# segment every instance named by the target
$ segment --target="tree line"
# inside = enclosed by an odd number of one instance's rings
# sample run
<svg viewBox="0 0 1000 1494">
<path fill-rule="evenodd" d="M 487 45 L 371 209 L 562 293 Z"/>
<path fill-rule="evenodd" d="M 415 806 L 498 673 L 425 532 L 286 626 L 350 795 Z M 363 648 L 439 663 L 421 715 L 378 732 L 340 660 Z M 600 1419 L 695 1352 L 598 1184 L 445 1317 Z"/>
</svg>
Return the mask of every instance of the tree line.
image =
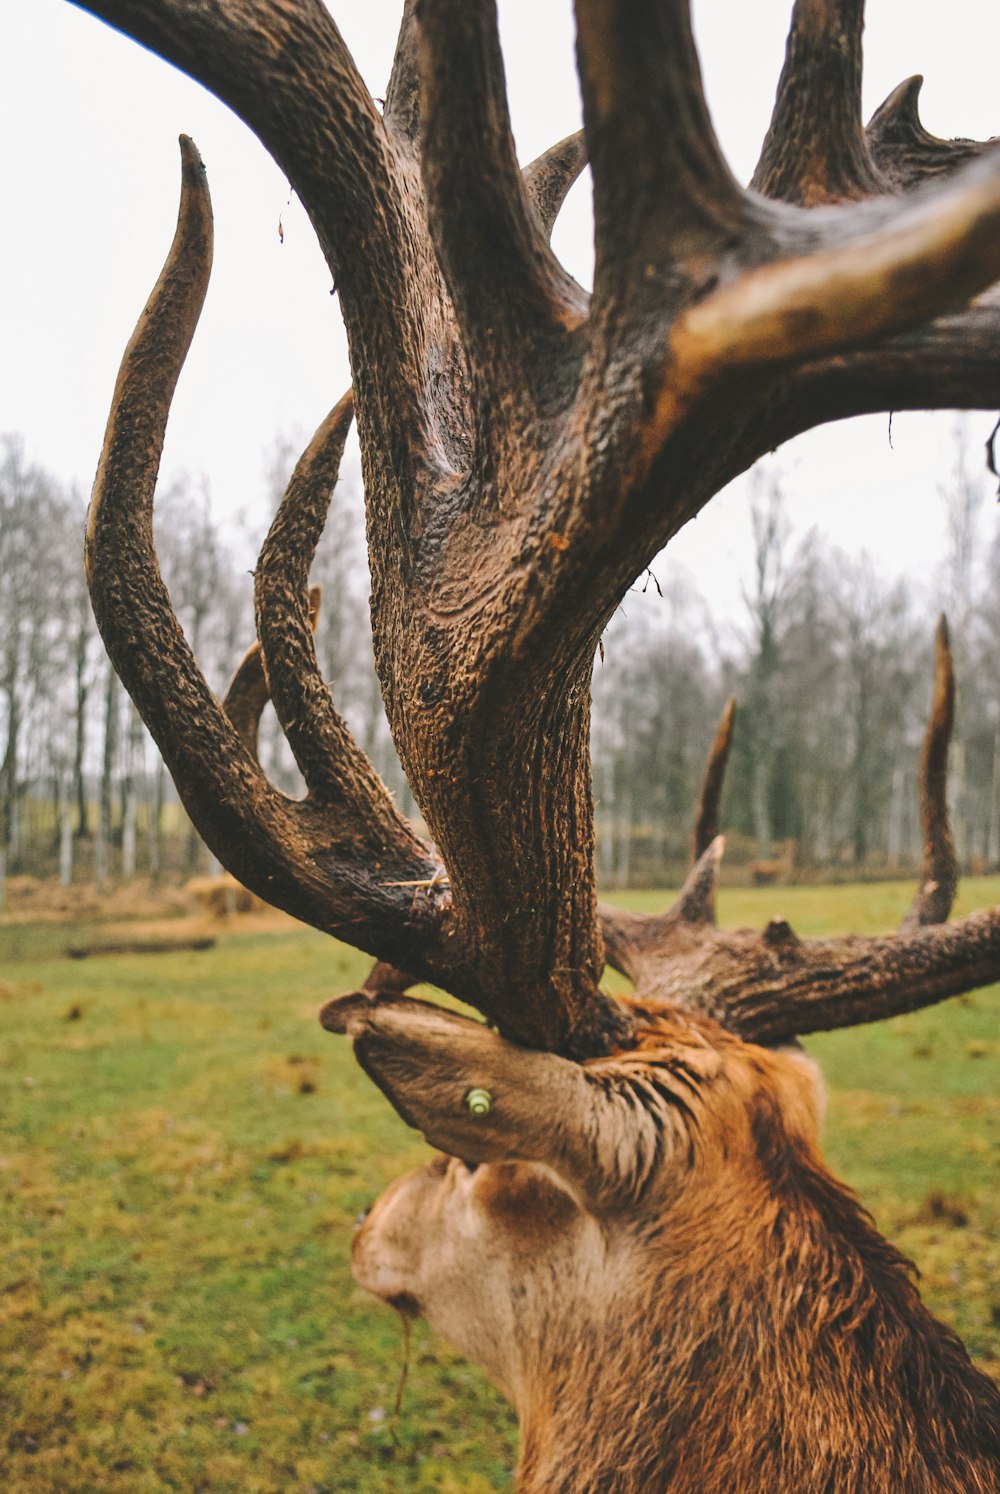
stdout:
<svg viewBox="0 0 1000 1494">
<path fill-rule="evenodd" d="M 919 863 L 921 840 L 915 780 L 931 688 L 934 620 L 941 606 L 949 613 L 959 692 L 949 777 L 957 850 L 966 870 L 1000 869 L 1000 530 L 986 535 L 988 509 L 980 474 L 970 475 L 961 430 L 957 431 L 955 473 L 941 496 L 948 544 L 933 595 L 883 576 L 869 557 L 845 557 L 814 533 L 796 535 L 777 475 L 756 476 L 749 493 L 753 540 L 739 606 L 721 618 L 682 569 L 666 559 L 635 588 L 607 629 L 594 673 L 593 753 L 601 880 L 608 886 L 669 883 L 681 873 L 709 743 L 726 700 L 737 698 L 737 722 L 723 802 L 729 866 L 762 875 L 906 875 Z M 91 613 L 82 571 L 83 497 L 28 461 L 17 437 L 0 442 L 0 899 L 8 875 L 58 876 L 62 882 L 187 875 L 206 866 L 207 853 L 181 811 L 158 754 L 104 655 Z M 163 491 L 157 503 L 157 549 L 178 616 L 212 687 L 220 694 L 253 635 L 251 568 L 261 534 L 245 517 L 221 524 L 204 484 L 181 478 Z M 359 484 L 339 483 L 312 577 L 324 588 L 316 649 L 340 710 L 407 814 L 415 808 L 393 752 L 372 660 Z M 297 773 L 272 712 L 260 729 L 261 762 L 280 787 L 297 793 Z M 293 447 L 283 441 L 272 452 L 268 488 L 280 494 L 292 463 Z"/>
</svg>

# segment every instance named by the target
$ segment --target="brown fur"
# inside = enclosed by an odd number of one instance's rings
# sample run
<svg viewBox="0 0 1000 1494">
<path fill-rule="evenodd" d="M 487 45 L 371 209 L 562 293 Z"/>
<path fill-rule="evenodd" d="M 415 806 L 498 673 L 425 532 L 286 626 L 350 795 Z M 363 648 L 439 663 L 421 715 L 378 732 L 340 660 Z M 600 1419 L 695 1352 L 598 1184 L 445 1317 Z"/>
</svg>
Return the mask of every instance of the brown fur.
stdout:
<svg viewBox="0 0 1000 1494">
<path fill-rule="evenodd" d="M 585 1066 L 585 1075 L 609 1109 L 580 1123 L 602 1182 L 589 1199 L 546 1161 L 488 1163 L 473 1170 L 457 1161 L 401 1181 L 376 1208 L 355 1244 L 358 1280 L 385 1297 L 394 1278 L 458 1347 L 481 1362 L 514 1400 L 523 1425 L 518 1487 L 522 1494 L 912 1494 L 1000 1494 L 1000 1391 L 971 1365 L 962 1344 L 920 1303 L 910 1264 L 879 1233 L 852 1193 L 829 1174 L 816 1151 L 817 1093 L 812 1067 L 801 1056 L 751 1047 L 706 1021 L 648 1013 L 636 1051 Z"/>
</svg>

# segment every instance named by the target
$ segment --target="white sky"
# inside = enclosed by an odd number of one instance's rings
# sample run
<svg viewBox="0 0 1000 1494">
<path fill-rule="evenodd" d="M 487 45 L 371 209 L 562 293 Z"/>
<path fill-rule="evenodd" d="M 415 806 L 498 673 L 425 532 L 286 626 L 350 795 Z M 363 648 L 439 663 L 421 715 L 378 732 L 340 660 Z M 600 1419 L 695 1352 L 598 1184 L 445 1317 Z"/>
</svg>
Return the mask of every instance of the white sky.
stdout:
<svg viewBox="0 0 1000 1494">
<path fill-rule="evenodd" d="M 206 475 L 219 511 L 262 508 L 266 452 L 279 432 L 307 435 L 349 382 L 344 338 L 328 275 L 307 222 L 281 175 L 249 131 L 201 88 L 64 0 L 6 0 L 0 8 L 0 127 L 4 230 L 0 244 L 0 431 L 22 432 L 30 455 L 64 480 L 89 489 L 120 355 L 173 234 L 178 188 L 177 134 L 191 133 L 206 160 L 215 205 L 217 250 L 210 297 L 174 403 L 163 471 Z M 870 548 L 883 571 L 927 577 L 943 553 L 940 488 L 954 465 L 951 415 L 895 417 L 891 450 L 884 417 L 825 428 L 793 443 L 781 453 L 797 529 L 817 525 L 844 549 Z M 866 116 L 904 76 L 924 72 L 923 121 L 935 134 L 986 137 L 1000 131 L 996 70 L 1000 49 L 1000 6 L 969 0 L 931 7 L 904 0 L 871 0 L 867 29 Z M 737 176 L 749 176 L 768 119 L 782 54 L 791 0 L 694 0 L 710 107 Z M 500 0 L 512 109 L 520 156 L 526 161 L 579 124 L 569 0 Z M 715 604 L 736 596 L 748 546 L 744 481 L 719 497 L 671 546 Z M 375 95 L 383 92 L 398 23 L 399 0 L 333 0 L 333 10 Z M 588 188 L 581 185 L 571 197 L 556 237 L 557 248 L 579 279 L 589 276 Z M 993 418 L 981 414 L 969 420 L 970 466 L 976 469 Z M 987 533 L 999 520 L 985 474 L 982 503 Z"/>
</svg>

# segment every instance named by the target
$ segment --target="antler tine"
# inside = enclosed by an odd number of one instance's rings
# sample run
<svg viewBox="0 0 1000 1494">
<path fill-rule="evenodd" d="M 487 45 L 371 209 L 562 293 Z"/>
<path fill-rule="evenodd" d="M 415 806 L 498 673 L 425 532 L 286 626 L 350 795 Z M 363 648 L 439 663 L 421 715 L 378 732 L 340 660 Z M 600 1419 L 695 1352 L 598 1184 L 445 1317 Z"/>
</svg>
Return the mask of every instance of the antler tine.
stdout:
<svg viewBox="0 0 1000 1494">
<path fill-rule="evenodd" d="M 270 699 L 259 642 L 255 641 L 249 648 L 235 671 L 223 701 L 223 709 L 250 754 L 259 761 L 258 746 L 259 723 L 263 712 Z M 321 586 L 315 585 L 309 589 L 308 617 L 311 630 L 315 634 L 318 624 L 321 600 Z"/>
<path fill-rule="evenodd" d="M 997 140 L 977 141 L 966 139 L 943 140 L 931 135 L 924 127 L 919 116 L 918 101 L 923 82 L 922 75 L 914 75 L 898 85 L 871 117 L 865 131 L 869 152 L 885 180 L 899 190 L 904 191 L 931 177 L 951 174 L 957 167 L 997 147 Z"/>
<path fill-rule="evenodd" d="M 601 903 L 598 908 L 606 961 L 639 985 L 650 962 L 656 963 L 665 958 L 681 927 L 705 933 L 710 938 L 715 929 L 715 892 L 725 844 L 724 836 L 719 835 L 712 841 L 689 871 L 679 893 L 665 912 L 658 915 L 642 915 Z M 679 938 L 690 945 L 687 933 Z M 679 996 L 677 1004 L 687 1004 Z"/>
<path fill-rule="evenodd" d="M 861 97 L 864 0 L 796 0 L 774 110 L 750 187 L 768 196 L 804 206 L 853 199 L 885 191 L 887 186 L 870 154 L 862 126 Z"/>
<path fill-rule="evenodd" d="M 555 259 L 531 207 L 516 156 L 510 127 L 503 62 L 499 43 L 495 0 L 424 0 L 420 14 L 420 57 L 422 80 L 421 164 L 431 232 L 470 359 L 471 373 L 488 368 L 492 382 L 479 396 L 489 405 L 499 373 L 510 395 L 530 393 L 520 371 L 535 352 L 565 336 L 567 319 L 580 320 L 580 291 Z"/>
<path fill-rule="evenodd" d="M 353 855 L 372 856 L 388 878 L 405 878 L 418 862 L 425 866 L 434 859 L 429 849 L 415 836 L 335 708 L 329 690 L 319 670 L 305 602 L 309 569 L 323 529 L 353 411 L 353 397 L 348 391 L 318 429 L 294 471 L 261 552 L 255 575 L 257 627 L 271 699 L 314 803 L 329 810 L 336 822 L 338 842 Z"/>
<path fill-rule="evenodd" d="M 724 708 L 708 758 L 694 824 L 690 864 L 696 863 L 719 834 L 719 814 L 736 713 L 736 699 L 731 697 Z"/>
<path fill-rule="evenodd" d="M 182 188 L 177 229 L 165 265 L 127 348 L 118 377 L 87 524 L 85 562 L 95 615 L 114 665 L 161 750 L 192 820 L 202 829 L 211 825 L 213 846 L 238 875 L 250 842 L 260 840 L 259 821 L 273 832 L 276 842 L 289 832 L 287 802 L 266 782 L 257 764 L 211 694 L 185 641 L 159 573 L 153 545 L 152 503 L 170 400 L 203 304 L 212 258 L 212 215 L 203 164 L 191 140 L 181 136 Z"/>
<path fill-rule="evenodd" d="M 634 981 L 640 981 L 648 961 L 669 945 L 679 926 L 715 928 L 715 893 L 725 842 L 718 832 L 719 807 L 735 718 L 736 702 L 731 698 L 723 711 L 707 760 L 693 833 L 691 865 L 680 891 L 664 914 L 640 915 L 602 903 L 597 906 L 606 962 Z"/>
<path fill-rule="evenodd" d="M 901 924 L 901 931 L 907 932 L 922 926 L 943 923 L 949 916 L 957 887 L 958 869 L 947 804 L 947 760 L 953 725 L 955 690 L 953 663 L 947 619 L 942 613 L 937 626 L 935 644 L 935 675 L 933 700 L 925 736 L 920 769 L 920 808 L 924 842 L 922 880 L 913 903 Z"/>
<path fill-rule="evenodd" d="M 593 170 L 596 256 L 594 293 L 597 305 L 628 299 L 634 278 L 645 279 L 648 263 L 663 265 L 712 249 L 737 229 L 743 215 L 742 194 L 719 149 L 703 93 L 699 60 L 691 29 L 688 0 L 577 0 L 578 58 L 589 159 Z"/>
<path fill-rule="evenodd" d="M 522 169 L 522 175 L 529 198 L 541 222 L 547 238 L 551 238 L 554 225 L 567 195 L 587 164 L 586 140 L 583 130 L 579 130 L 554 145 Z"/>
<path fill-rule="evenodd" d="M 387 89 L 383 119 L 396 136 L 416 146 L 422 111 L 419 48 L 418 0 L 405 0 L 401 25 L 392 71 Z M 581 130 L 558 142 L 522 170 L 525 190 L 548 238 L 568 192 L 586 165 L 586 145 Z M 502 64 L 497 68 L 496 52 L 488 64 L 494 83 L 498 82 L 502 104 L 500 122 L 506 116 L 506 97 L 503 88 Z M 477 193 L 482 191 L 481 172 L 472 171 L 472 189 Z M 470 86 L 464 66 L 458 74 L 464 90 Z M 450 102 L 456 108 L 466 107 L 464 96 L 461 100 L 453 98 Z M 480 110 L 486 101 L 477 99 L 473 88 L 470 93 Z M 449 28 L 448 46 L 456 45 Z"/>
<path fill-rule="evenodd" d="M 109 654 L 153 735 L 167 740 L 164 753 L 186 800 L 194 800 L 194 818 L 206 797 L 218 792 L 234 808 L 240 805 L 247 780 L 258 777 L 237 736 L 212 697 L 181 632 L 159 572 L 153 544 L 152 504 L 169 404 L 204 301 L 212 260 L 212 215 L 204 168 L 193 142 L 181 136 L 182 188 L 177 228 L 165 265 L 123 357 L 88 516 L 84 561 L 95 613 Z M 167 719 L 179 712 L 190 730 L 172 737 L 164 730 Z M 162 670 L 146 669 L 147 657 L 157 654 L 168 661 Z"/>
<path fill-rule="evenodd" d="M 718 831 L 719 810 L 736 713 L 736 700 L 731 698 L 725 706 L 709 752 L 693 831 L 690 868 L 677 898 L 657 922 L 661 927 L 679 922 L 691 925 L 715 925 L 715 894 L 726 841 Z"/>
<path fill-rule="evenodd" d="M 447 892 L 436 888 L 441 868 L 433 853 L 409 831 L 393 840 L 385 868 L 351 857 L 353 826 L 339 832 L 329 812 L 288 800 L 265 779 L 249 741 L 261 692 L 253 677 L 258 664 L 244 660 L 242 686 L 236 697 L 238 731 L 210 692 L 187 645 L 158 571 L 152 537 L 152 502 L 170 400 L 197 321 L 207 285 L 211 258 L 211 209 L 203 165 L 191 141 L 181 137 L 183 180 L 177 231 L 162 272 L 127 349 L 118 378 L 87 525 L 86 568 L 94 609 L 108 652 L 160 749 L 191 819 L 220 860 L 246 886 L 305 921 L 433 979 L 449 978 L 462 987 L 461 953 L 446 940 Z M 414 897 L 413 882 L 427 887 L 426 896 Z"/>
<path fill-rule="evenodd" d="M 663 913 L 657 915 L 639 914 L 603 903 L 598 906 L 606 962 L 631 979 L 646 999 L 663 1000 L 682 1006 L 692 1005 L 681 982 L 676 988 L 671 973 L 669 994 L 664 995 L 660 988 L 662 971 L 674 957 L 675 945 L 681 944 L 681 963 L 706 941 L 711 947 L 717 935 L 715 924 L 715 892 L 725 844 L 724 836 L 719 835 L 712 841 L 689 871 L 678 895 Z"/>
<path fill-rule="evenodd" d="M 233 675 L 222 703 L 222 708 L 247 752 L 259 764 L 258 736 L 260 719 L 269 700 L 269 694 L 261 657 L 259 642 L 255 641 L 246 652 Z"/>
<path fill-rule="evenodd" d="M 715 892 L 726 840 L 722 835 L 717 835 L 690 869 L 679 894 L 660 921 L 681 921 L 695 925 L 700 924 L 715 925 Z"/>
<path fill-rule="evenodd" d="M 255 571 L 254 586 L 257 629 L 271 698 L 310 792 L 321 797 L 326 775 L 334 771 L 343 723 L 336 716 L 328 690 L 320 676 L 306 602 L 309 572 L 325 523 L 353 413 L 353 398 L 350 389 L 321 423 L 295 467 L 262 548 Z"/>
</svg>

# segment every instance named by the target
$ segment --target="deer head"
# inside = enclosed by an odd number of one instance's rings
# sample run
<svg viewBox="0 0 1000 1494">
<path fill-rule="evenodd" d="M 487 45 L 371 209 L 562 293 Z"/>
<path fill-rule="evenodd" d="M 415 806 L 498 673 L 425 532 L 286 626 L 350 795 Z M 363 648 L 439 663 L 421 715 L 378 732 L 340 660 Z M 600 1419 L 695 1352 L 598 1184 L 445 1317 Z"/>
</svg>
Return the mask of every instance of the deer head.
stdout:
<svg viewBox="0 0 1000 1494">
<path fill-rule="evenodd" d="M 960 1345 L 922 1309 L 905 1262 L 876 1232 L 855 1199 L 831 1177 L 818 1154 L 823 1089 L 814 1064 L 798 1048 L 743 1041 L 734 1028 L 767 1036 L 778 998 L 800 988 L 841 1000 L 919 978 L 894 968 L 911 930 L 948 916 L 957 880 L 947 813 L 945 767 L 955 693 L 947 624 L 938 626 L 935 690 L 920 772 L 925 874 L 899 935 L 882 940 L 801 940 L 778 918 L 761 933 L 718 930 L 711 907 L 722 842 L 713 833 L 734 719 L 729 703 L 710 755 L 696 824 L 692 871 L 674 906 L 659 918 L 635 920 L 604 909 L 609 944 L 645 994 L 626 998 L 636 1031 L 627 1051 L 579 1063 L 513 1045 L 477 1022 L 394 994 L 360 991 L 326 1004 L 323 1025 L 353 1038 L 355 1056 L 404 1118 L 441 1151 L 435 1162 L 393 1184 L 362 1223 L 354 1241 L 353 1268 L 358 1283 L 404 1314 L 423 1314 L 452 1343 L 483 1366 L 518 1409 L 522 1429 L 521 1488 L 532 1489 L 898 1488 L 938 1464 L 973 1481 L 942 1487 L 995 1489 L 1000 1472 L 1000 1395 L 969 1366 Z M 921 1379 L 900 1390 L 911 1357 L 921 1362 Z M 696 1014 L 710 994 L 719 1021 Z M 911 1418 L 919 1423 L 908 1442 L 899 1431 Z"/>
<path fill-rule="evenodd" d="M 606 1423 L 628 1414 L 622 1387 L 663 1416 L 674 1372 L 684 1368 L 681 1344 L 727 1293 L 737 1307 L 732 1274 L 743 1269 L 746 1288 L 762 1296 L 755 1274 L 758 1232 L 775 1222 L 770 1157 L 786 1147 L 814 1156 L 820 1098 L 817 1075 L 804 1055 L 771 1052 L 744 1044 L 702 1018 L 634 1006 L 637 1035 L 628 1053 L 583 1064 L 519 1048 L 474 1022 L 400 998 L 374 1002 L 356 996 L 330 1004 L 326 1024 L 351 1035 L 359 1060 L 404 1116 L 442 1150 L 436 1162 L 391 1186 L 356 1234 L 352 1263 L 358 1283 L 401 1311 L 424 1314 L 453 1344 L 484 1366 L 521 1412 L 526 1462 L 544 1446 L 563 1465 L 584 1421 L 587 1400 Z M 620 1461 L 606 1426 L 610 1467 Z"/>
<path fill-rule="evenodd" d="M 355 378 L 297 465 L 256 570 L 257 639 L 222 706 L 212 698 L 182 637 L 156 569 L 149 513 L 169 402 L 208 282 L 212 224 L 204 170 L 187 140 L 177 238 L 122 364 L 87 528 L 87 566 L 96 613 L 112 658 L 163 752 L 189 813 L 220 860 L 259 895 L 376 957 L 366 988 L 325 1008 L 325 1024 L 352 1036 L 360 1061 L 401 1112 L 451 1158 L 391 1189 L 357 1239 L 358 1277 L 399 1307 L 425 1310 L 520 1401 L 525 1429 L 522 1486 L 536 1489 L 997 1488 L 997 1395 L 921 1308 L 900 1261 L 816 1158 L 816 1085 L 802 1057 L 774 1049 L 799 1034 L 910 1010 L 1000 976 L 1000 918 L 994 911 L 947 924 L 955 871 L 942 810 L 941 731 L 932 732 L 925 771 L 926 876 L 906 926 L 893 938 L 801 941 L 779 920 L 760 933 L 718 931 L 711 912 L 720 845 L 712 830 L 728 725 L 720 733 L 686 887 L 664 916 L 645 920 L 597 907 L 588 747 L 590 667 L 601 632 L 628 584 L 722 485 L 782 441 L 821 422 L 871 410 L 1000 404 L 1000 156 L 986 144 L 932 140 L 918 123 L 912 79 L 861 126 L 861 0 L 799 0 L 761 163 L 745 190 L 723 160 L 706 110 L 686 0 L 576 0 L 584 130 L 521 171 L 513 149 L 492 0 L 406 0 L 392 76 L 380 114 L 321 0 L 95 0 L 87 6 L 212 87 L 262 138 L 308 210 L 341 297 Z M 433 840 L 419 838 L 401 816 L 336 711 L 312 650 L 307 576 L 350 421 L 357 416 L 364 465 L 377 667 L 396 746 Z M 586 159 L 593 170 L 596 266 L 591 296 L 568 277 L 547 243 L 552 219 Z M 307 783 L 306 798 L 292 802 L 268 783 L 255 756 L 256 720 L 269 695 Z M 497 1031 L 404 998 L 412 980 L 431 981 L 478 1009 Z M 633 979 L 634 997 L 617 1003 L 599 987 L 605 957 Z M 937 719 L 948 717 L 947 648 L 942 638 Z"/>
</svg>

